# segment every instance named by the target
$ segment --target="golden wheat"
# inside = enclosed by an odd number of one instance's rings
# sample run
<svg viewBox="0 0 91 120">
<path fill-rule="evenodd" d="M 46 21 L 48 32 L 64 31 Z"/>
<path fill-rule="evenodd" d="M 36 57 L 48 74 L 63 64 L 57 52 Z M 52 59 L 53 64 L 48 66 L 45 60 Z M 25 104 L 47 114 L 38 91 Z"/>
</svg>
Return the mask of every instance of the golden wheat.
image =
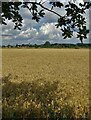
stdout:
<svg viewBox="0 0 91 120">
<path fill-rule="evenodd" d="M 41 89 L 44 84 L 43 81 L 48 81 L 52 82 L 53 81 L 57 81 L 59 82 L 58 87 L 58 96 L 62 96 L 61 98 L 57 100 L 61 107 L 67 104 L 69 104 L 69 106 L 74 106 L 74 108 L 76 116 L 79 116 L 84 114 L 84 107 L 89 108 L 89 50 L 87 49 L 3 49 L 2 60 L 3 60 L 2 65 L 2 71 L 3 77 L 9 75 L 10 73 L 10 80 L 12 83 L 16 83 L 18 84 L 24 82 L 40 81 L 39 82 Z M 31 105 L 31 100 L 30 102 L 28 101 L 23 102 L 21 101 L 22 102 L 22 106 L 25 110 L 26 109 Z M 35 101 L 32 104 L 33 107 L 35 103 L 35 109 L 41 108 L 41 105 Z M 22 96 L 20 96 L 16 98 L 16 109 L 19 103 L 18 101 L 19 99 L 21 100 L 22 98 Z M 7 103 L 5 99 L 4 102 L 5 105 Z M 60 108 L 56 109 L 59 110 Z M 10 88 L 13 89 L 13 88 L 14 87 Z M 12 103 L 11 103 L 12 105 L 14 104 Z M 50 106 L 50 104 L 47 105 Z"/>
</svg>

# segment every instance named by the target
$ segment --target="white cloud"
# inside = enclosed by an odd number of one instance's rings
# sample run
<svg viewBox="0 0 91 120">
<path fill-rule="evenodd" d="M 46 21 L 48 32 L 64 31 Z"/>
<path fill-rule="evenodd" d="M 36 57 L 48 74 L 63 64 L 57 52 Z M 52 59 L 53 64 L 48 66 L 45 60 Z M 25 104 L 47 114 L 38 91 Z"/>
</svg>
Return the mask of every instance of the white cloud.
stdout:
<svg viewBox="0 0 91 120">
<path fill-rule="evenodd" d="M 45 25 L 40 27 L 40 31 L 45 35 L 48 34 L 52 34 L 50 33 L 55 34 L 61 31 L 60 30 L 59 28 L 56 28 L 55 23 L 46 23 Z"/>
<path fill-rule="evenodd" d="M 29 38 L 33 38 L 36 37 L 38 33 L 36 29 L 32 28 L 31 29 L 29 28 L 25 31 L 21 31 L 21 33 L 16 37 L 27 38 L 25 39 Z"/>
<path fill-rule="evenodd" d="M 57 29 L 55 25 L 57 23 L 46 23 L 44 24 L 40 27 L 40 28 L 36 37 L 35 36 L 35 41 L 40 42 L 40 40 L 42 44 L 43 43 L 47 40 L 51 41 L 55 41 L 56 42 L 55 40 L 57 40 L 61 42 L 62 38 L 61 31 L 58 27 Z"/>
<path fill-rule="evenodd" d="M 8 40 L 13 39 L 13 36 L 9 35 L 2 35 L 2 40 Z"/>
</svg>

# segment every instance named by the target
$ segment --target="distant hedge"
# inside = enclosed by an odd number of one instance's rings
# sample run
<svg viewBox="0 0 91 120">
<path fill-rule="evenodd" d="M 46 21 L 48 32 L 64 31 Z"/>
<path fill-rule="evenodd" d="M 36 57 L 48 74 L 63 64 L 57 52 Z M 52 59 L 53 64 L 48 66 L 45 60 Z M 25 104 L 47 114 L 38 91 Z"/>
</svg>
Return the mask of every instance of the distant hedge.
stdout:
<svg viewBox="0 0 91 120">
<path fill-rule="evenodd" d="M 50 44 L 50 42 L 46 42 L 46 43 L 40 45 L 34 44 L 35 45 L 30 44 L 26 44 L 18 45 L 19 44 L 13 45 L 5 45 L 7 46 L 3 45 L 2 48 L 73 48 L 77 49 L 82 48 L 91 48 L 91 44 L 83 44 L 79 43 L 75 44 L 60 44 L 58 43 Z"/>
</svg>

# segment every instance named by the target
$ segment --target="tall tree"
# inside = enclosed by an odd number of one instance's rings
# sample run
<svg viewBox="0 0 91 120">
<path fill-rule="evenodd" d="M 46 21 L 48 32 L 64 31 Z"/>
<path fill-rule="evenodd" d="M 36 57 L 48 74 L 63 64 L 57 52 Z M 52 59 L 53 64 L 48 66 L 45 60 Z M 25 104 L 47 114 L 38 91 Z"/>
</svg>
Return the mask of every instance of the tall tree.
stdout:
<svg viewBox="0 0 91 120">
<path fill-rule="evenodd" d="M 54 2 L 49 2 L 51 9 L 45 6 L 44 7 L 44 2 L 42 0 L 39 2 L 31 2 L 31 0 L 27 2 L 2 2 L 2 12 L 1 16 L 2 20 L 1 24 L 7 25 L 6 20 L 6 19 L 11 20 L 14 24 L 14 29 L 15 29 L 19 28 L 17 29 L 21 30 L 22 23 L 23 19 L 19 11 L 22 8 L 27 8 L 30 12 L 31 16 L 32 14 L 32 19 L 36 21 L 37 22 L 39 22 L 41 18 L 45 16 L 45 11 L 47 10 L 49 12 L 54 14 L 58 16 L 58 20 L 56 25 L 57 29 L 59 26 L 61 31 L 62 31 L 62 35 L 64 39 L 72 37 L 74 32 L 78 33 L 77 34 L 77 38 L 80 39 L 81 43 L 83 42 L 83 39 L 86 39 L 89 32 L 86 25 L 86 17 L 85 19 L 84 14 L 86 14 L 86 10 L 90 8 L 91 6 L 91 2 L 84 2 L 83 4 L 81 3 L 78 5 L 75 4 L 77 3 L 68 2 L 65 6 L 63 2 L 58 1 Z M 61 10 L 64 6 L 65 12 L 65 14 L 63 15 L 60 14 L 54 10 L 55 7 L 60 9 Z M 40 7 L 42 9 L 37 9 Z"/>
</svg>

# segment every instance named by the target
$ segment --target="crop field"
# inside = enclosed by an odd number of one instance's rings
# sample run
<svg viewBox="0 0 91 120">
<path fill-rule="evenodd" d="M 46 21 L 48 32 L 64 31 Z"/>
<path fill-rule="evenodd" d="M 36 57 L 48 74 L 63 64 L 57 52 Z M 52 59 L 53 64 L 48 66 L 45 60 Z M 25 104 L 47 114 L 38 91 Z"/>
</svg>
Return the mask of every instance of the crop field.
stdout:
<svg viewBox="0 0 91 120">
<path fill-rule="evenodd" d="M 89 113 L 89 50 L 87 49 L 3 49 L 2 52 L 2 77 L 3 75 L 2 84 L 2 99 L 3 97 L 2 106 L 3 118 L 30 118 L 30 120 L 34 118 L 41 120 L 42 118 L 46 118 L 46 120 L 48 120 L 48 118 L 52 118 L 54 120 L 60 120 L 60 118 L 74 118 L 84 118 L 88 117 Z"/>
</svg>

